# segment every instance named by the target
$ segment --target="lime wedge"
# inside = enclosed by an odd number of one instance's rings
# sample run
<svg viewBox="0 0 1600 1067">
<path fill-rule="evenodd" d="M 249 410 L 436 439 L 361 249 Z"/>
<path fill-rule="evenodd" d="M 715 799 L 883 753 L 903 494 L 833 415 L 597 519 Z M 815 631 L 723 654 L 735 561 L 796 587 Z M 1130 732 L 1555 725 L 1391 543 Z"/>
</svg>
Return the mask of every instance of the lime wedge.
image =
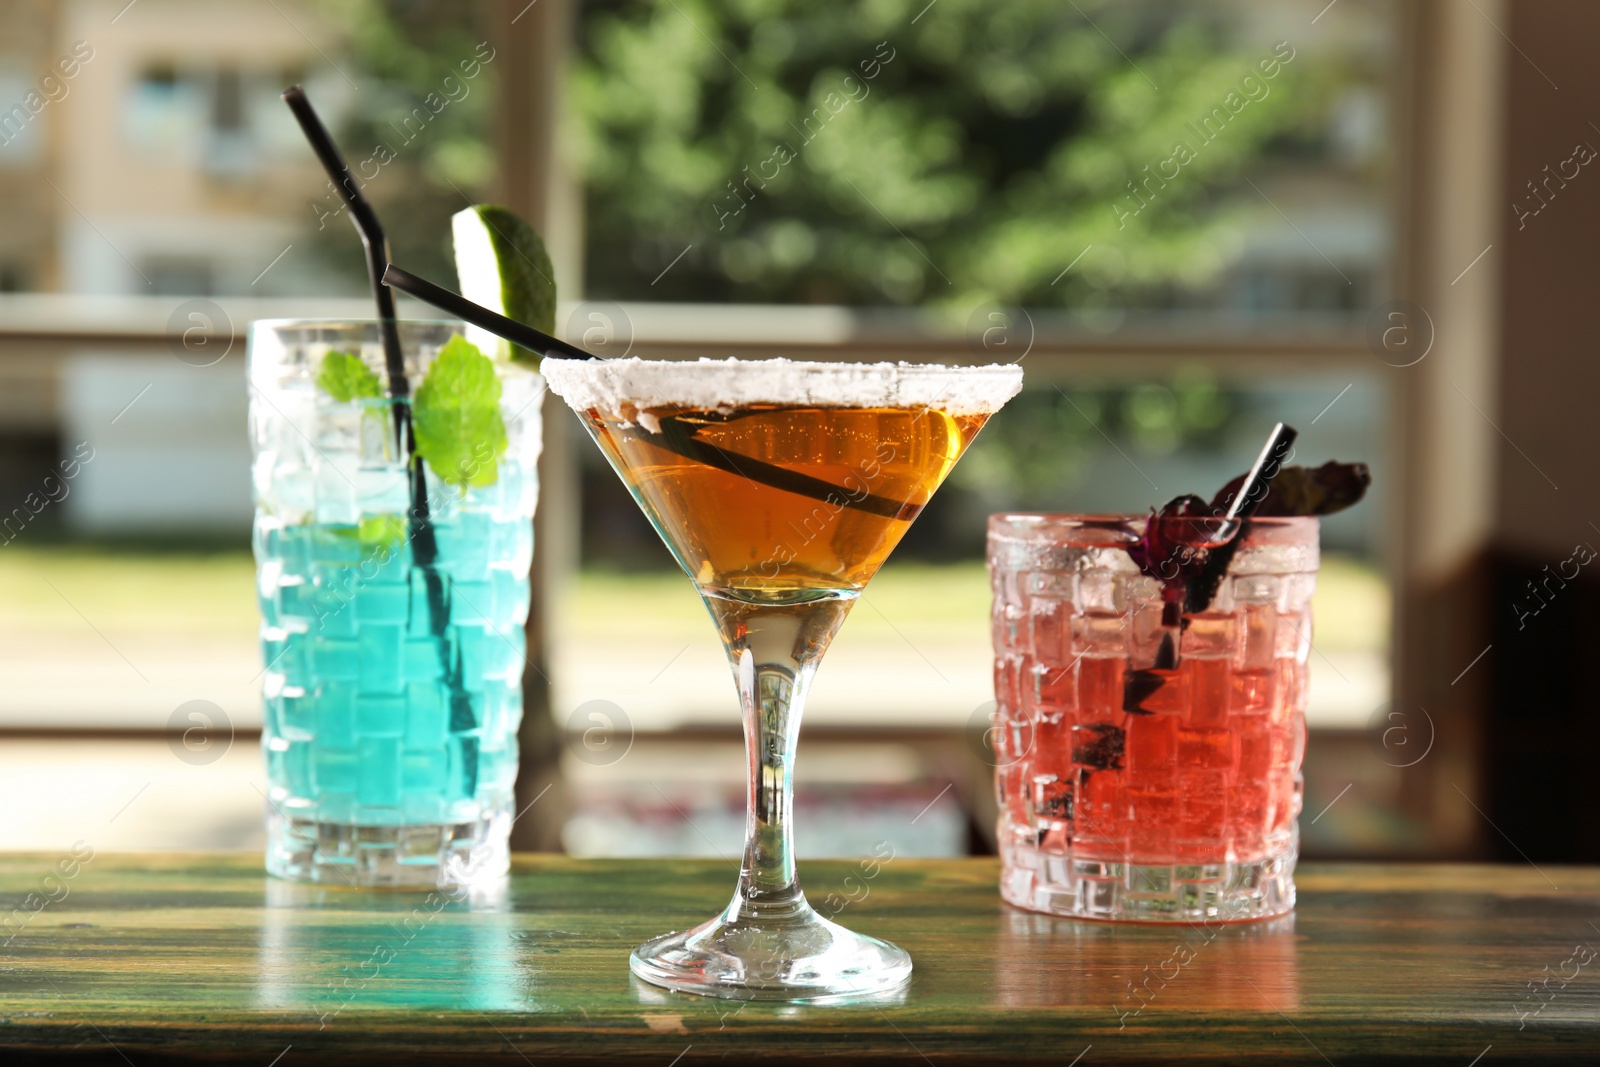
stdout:
<svg viewBox="0 0 1600 1067">
<path fill-rule="evenodd" d="M 542 239 L 530 224 L 505 207 L 479 203 L 454 214 L 451 222 L 456 268 L 463 297 L 546 333 L 553 333 L 556 299 L 554 271 Z M 470 326 L 468 337 L 499 361 L 511 360 L 537 367 L 540 356 Z"/>
</svg>

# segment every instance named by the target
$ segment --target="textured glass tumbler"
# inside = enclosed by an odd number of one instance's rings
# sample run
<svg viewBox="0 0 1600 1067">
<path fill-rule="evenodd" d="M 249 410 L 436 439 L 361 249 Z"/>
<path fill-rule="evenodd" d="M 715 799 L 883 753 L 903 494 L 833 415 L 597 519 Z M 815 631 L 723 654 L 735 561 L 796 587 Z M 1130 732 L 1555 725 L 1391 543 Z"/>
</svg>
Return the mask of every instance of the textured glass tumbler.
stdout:
<svg viewBox="0 0 1600 1067">
<path fill-rule="evenodd" d="M 264 671 L 262 740 L 269 778 L 267 869 L 284 878 L 351 885 L 446 886 L 483 882 L 507 871 L 517 749 L 540 429 L 541 378 L 525 368 L 496 363 L 506 447 L 480 443 L 469 451 L 472 474 L 465 490 L 426 471 L 426 519 L 413 508 L 413 489 L 393 401 L 381 397 L 340 400 L 328 392 L 329 353 L 356 355 L 377 383 L 343 360 L 344 379 L 361 379 L 373 393 L 388 379 L 377 323 L 269 320 L 251 323 L 249 338 L 250 427 L 256 507 L 254 532 Z M 412 395 L 426 382 L 431 362 L 459 325 L 402 321 L 399 330 Z"/>
<path fill-rule="evenodd" d="M 1108 920 L 1192 922 L 1261 919 L 1292 910 L 1302 781 L 1311 600 L 1319 558 L 1316 518 L 1252 519 L 1207 611 L 1164 617 L 1161 584 L 1140 572 L 1126 548 L 1144 532 L 1145 518 L 997 514 L 988 527 L 997 708 L 991 734 L 996 771 L 1003 899 L 1040 912 Z"/>
</svg>

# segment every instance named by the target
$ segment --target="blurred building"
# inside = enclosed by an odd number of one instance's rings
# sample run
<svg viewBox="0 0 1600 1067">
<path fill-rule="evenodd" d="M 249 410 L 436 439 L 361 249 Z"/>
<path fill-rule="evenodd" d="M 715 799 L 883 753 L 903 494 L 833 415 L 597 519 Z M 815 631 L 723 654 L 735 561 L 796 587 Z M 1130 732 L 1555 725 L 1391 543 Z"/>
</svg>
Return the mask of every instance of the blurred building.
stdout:
<svg viewBox="0 0 1600 1067">
<path fill-rule="evenodd" d="M 4 319 L 12 338 L 0 351 L 0 489 L 17 498 L 56 451 L 90 438 L 105 446 L 66 500 L 40 523 L 46 530 L 67 522 L 83 532 L 190 536 L 220 529 L 239 537 L 248 518 L 248 490 L 238 477 L 247 459 L 239 430 L 244 395 L 239 355 L 208 375 L 193 374 L 204 353 L 179 361 L 155 347 L 120 343 L 141 334 L 219 336 L 213 351 L 226 351 L 235 325 L 209 305 L 182 301 L 234 293 L 260 298 L 318 293 L 329 286 L 314 257 L 291 254 L 314 220 L 325 182 L 278 94 L 285 85 L 305 80 L 333 123 L 357 89 L 328 55 L 338 50 L 321 18 L 308 5 L 255 0 L 220 5 L 194 0 L 72 0 L 62 3 L 7 0 L 0 7 L 7 34 L 0 46 L 0 293 L 30 294 L 8 299 Z"/>
<path fill-rule="evenodd" d="M 272 294 L 315 292 L 314 279 L 266 270 L 304 227 L 320 178 L 276 92 L 291 82 L 309 80 L 332 115 L 355 89 L 312 42 L 328 37 L 321 20 L 302 4 L 247 0 L 222 5 L 196 0 L 67 0 L 6 0 L 0 8 L 7 35 L 0 47 L 0 281 L 0 291 L 119 295 L 207 295 L 220 292 Z"/>
</svg>

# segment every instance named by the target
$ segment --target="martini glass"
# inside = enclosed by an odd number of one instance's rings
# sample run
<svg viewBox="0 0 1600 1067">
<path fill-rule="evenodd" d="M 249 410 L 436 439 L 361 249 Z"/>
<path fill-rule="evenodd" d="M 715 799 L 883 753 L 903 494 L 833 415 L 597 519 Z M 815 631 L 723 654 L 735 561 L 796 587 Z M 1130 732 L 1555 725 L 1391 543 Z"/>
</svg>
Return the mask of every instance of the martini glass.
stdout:
<svg viewBox="0 0 1600 1067">
<path fill-rule="evenodd" d="M 750 773 L 745 851 L 737 891 L 723 913 L 698 927 L 652 939 L 634 950 L 629 965 L 641 979 L 676 990 L 744 999 L 825 1000 L 856 997 L 894 988 L 910 975 L 911 957 L 895 945 L 851 932 L 815 913 L 799 885 L 791 837 L 793 767 L 804 696 L 821 657 L 858 596 L 989 417 L 1019 390 L 1023 373 L 1014 366 L 966 367 L 801 363 L 784 360 L 667 362 L 628 359 L 608 361 L 545 360 L 547 382 L 575 411 L 702 596 L 728 653 L 741 698 Z"/>
</svg>

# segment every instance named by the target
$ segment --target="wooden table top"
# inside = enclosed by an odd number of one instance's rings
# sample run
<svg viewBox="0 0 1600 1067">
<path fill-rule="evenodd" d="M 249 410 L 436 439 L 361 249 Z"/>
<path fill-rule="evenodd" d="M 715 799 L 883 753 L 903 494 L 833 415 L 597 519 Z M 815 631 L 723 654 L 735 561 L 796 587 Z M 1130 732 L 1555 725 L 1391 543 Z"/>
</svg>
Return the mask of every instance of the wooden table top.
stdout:
<svg viewBox="0 0 1600 1067">
<path fill-rule="evenodd" d="M 60 1058 L 82 1063 L 232 1062 L 284 1067 L 317 1062 L 623 1062 L 670 1067 L 711 1060 L 1076 1064 L 1182 1061 L 1341 1064 L 1387 1060 L 1481 1063 L 1600 1059 L 1600 888 L 1600 870 L 1522 867 L 1315 865 L 1301 869 L 1298 913 L 1269 923 L 1206 927 L 1126 926 L 1022 913 L 999 902 L 994 860 L 890 861 L 860 891 L 850 862 L 802 863 L 802 877 L 814 902 L 836 892 L 843 924 L 900 943 L 916 961 L 910 988 L 888 1003 L 832 1007 L 725 1001 L 670 994 L 635 981 L 626 969 L 629 949 L 644 938 L 710 917 L 730 897 L 736 870 L 721 861 L 596 861 L 547 856 L 518 856 L 510 887 L 497 899 L 458 903 L 427 895 L 300 886 L 266 878 L 256 854 L 0 856 L 0 940 L 0 1063 Z"/>
</svg>

